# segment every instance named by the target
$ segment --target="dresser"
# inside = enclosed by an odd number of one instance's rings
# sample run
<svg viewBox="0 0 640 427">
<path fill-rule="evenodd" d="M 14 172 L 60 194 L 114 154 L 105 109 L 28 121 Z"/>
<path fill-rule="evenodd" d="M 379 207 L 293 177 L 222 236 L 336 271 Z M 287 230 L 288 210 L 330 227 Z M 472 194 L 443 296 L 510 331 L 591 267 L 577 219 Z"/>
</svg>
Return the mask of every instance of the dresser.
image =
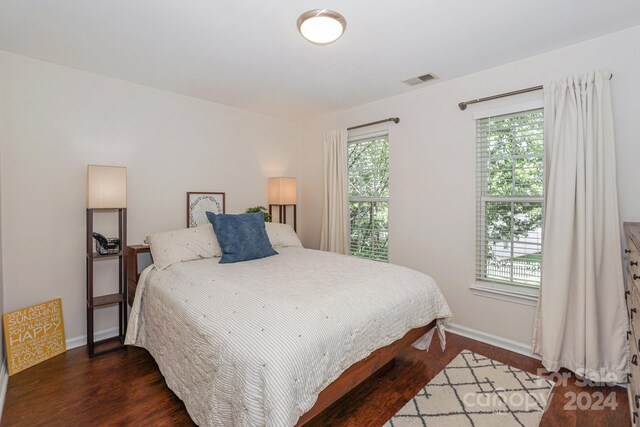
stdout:
<svg viewBox="0 0 640 427">
<path fill-rule="evenodd" d="M 629 319 L 630 329 L 627 333 L 629 343 L 630 365 L 629 383 L 627 388 L 631 413 L 632 426 L 638 426 L 640 406 L 640 369 L 639 365 L 640 349 L 640 233 L 640 222 L 628 223 L 624 223 L 625 243 L 625 263 L 626 290 L 625 295 Z"/>
</svg>

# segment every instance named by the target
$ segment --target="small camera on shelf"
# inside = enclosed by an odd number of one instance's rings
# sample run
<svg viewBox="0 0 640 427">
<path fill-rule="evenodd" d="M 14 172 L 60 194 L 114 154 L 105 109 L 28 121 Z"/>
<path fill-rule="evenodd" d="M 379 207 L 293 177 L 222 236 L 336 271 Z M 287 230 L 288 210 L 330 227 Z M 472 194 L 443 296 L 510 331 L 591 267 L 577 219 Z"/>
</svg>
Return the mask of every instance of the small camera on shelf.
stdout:
<svg viewBox="0 0 640 427">
<path fill-rule="evenodd" d="M 93 233 L 93 236 L 96 241 L 96 252 L 101 255 L 112 255 L 116 254 L 120 252 L 120 238 L 107 238 L 102 235 L 98 233 Z"/>
</svg>

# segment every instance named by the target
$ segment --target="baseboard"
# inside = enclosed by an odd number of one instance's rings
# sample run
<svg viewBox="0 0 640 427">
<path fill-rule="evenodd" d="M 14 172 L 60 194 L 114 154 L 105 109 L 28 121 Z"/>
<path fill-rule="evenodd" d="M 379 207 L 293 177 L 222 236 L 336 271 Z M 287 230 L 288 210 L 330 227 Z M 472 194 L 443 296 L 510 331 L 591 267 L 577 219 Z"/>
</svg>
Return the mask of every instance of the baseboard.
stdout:
<svg viewBox="0 0 640 427">
<path fill-rule="evenodd" d="M 117 336 L 119 333 L 119 327 L 114 327 L 105 330 L 99 331 L 95 333 L 95 339 L 96 341 Z M 87 335 L 83 335 L 78 337 L 72 338 L 66 340 L 66 345 L 67 349 L 70 349 L 86 345 L 87 341 Z"/>
<path fill-rule="evenodd" d="M 8 374 L 6 361 L 6 357 L 2 360 L 2 364 L 0 368 L 0 419 L 1 419 L 4 406 L 5 399 L 8 383 L 9 376 Z"/>
<path fill-rule="evenodd" d="M 532 346 L 519 342 L 483 332 L 471 328 L 451 323 L 446 326 L 446 330 L 449 332 L 482 342 L 488 344 L 526 356 L 540 360 L 541 358 L 537 354 L 533 353 Z"/>
</svg>

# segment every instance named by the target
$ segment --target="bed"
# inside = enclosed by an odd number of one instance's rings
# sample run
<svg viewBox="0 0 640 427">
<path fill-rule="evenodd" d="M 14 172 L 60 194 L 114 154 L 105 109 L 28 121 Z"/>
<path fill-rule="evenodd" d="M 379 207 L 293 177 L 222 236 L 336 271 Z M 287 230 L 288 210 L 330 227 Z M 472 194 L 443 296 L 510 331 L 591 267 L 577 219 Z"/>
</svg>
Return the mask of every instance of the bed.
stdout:
<svg viewBox="0 0 640 427">
<path fill-rule="evenodd" d="M 125 344 L 145 347 L 155 359 L 168 385 L 184 403 L 193 421 L 201 426 L 290 426 L 304 424 L 399 353 L 405 346 L 437 330 L 444 344 L 444 325 L 451 313 L 442 293 L 431 278 L 408 268 L 298 247 L 274 247 L 280 255 L 234 264 L 218 264 L 214 258 L 177 263 L 163 270 L 149 266 L 140 276 L 131 312 Z"/>
</svg>

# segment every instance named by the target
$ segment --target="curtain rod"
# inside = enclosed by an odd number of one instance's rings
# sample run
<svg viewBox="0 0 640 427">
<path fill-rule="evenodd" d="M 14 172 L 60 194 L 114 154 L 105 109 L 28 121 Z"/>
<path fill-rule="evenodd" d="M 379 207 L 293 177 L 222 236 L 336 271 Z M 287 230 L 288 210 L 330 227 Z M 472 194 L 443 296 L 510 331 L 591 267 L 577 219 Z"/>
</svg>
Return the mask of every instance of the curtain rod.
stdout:
<svg viewBox="0 0 640 427">
<path fill-rule="evenodd" d="M 401 120 L 397 117 L 394 117 L 386 119 L 363 124 L 347 128 L 348 131 L 370 126 L 387 122 L 393 122 L 397 124 Z"/>
<path fill-rule="evenodd" d="M 518 90 L 499 94 L 477 99 L 458 103 L 460 110 L 465 110 L 468 105 L 487 101 L 520 94 L 530 92 L 541 90 L 543 89 L 543 85 L 538 85 L 540 86 L 536 86 Z M 611 80 L 613 76 L 611 73 L 610 80 Z"/>
</svg>

